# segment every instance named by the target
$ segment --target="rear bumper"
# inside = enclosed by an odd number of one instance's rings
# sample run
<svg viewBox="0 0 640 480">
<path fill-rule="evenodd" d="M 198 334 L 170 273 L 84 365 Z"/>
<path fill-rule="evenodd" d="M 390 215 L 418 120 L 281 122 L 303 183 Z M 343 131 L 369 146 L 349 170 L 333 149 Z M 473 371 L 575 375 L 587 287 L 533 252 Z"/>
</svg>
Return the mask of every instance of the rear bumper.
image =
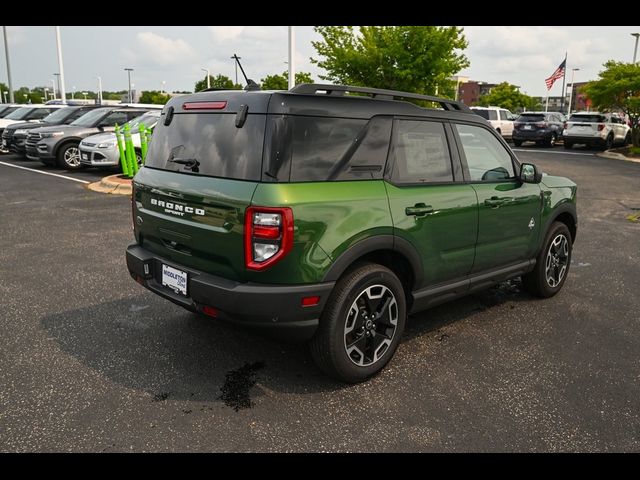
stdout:
<svg viewBox="0 0 640 480">
<path fill-rule="evenodd" d="M 599 136 L 583 136 L 565 135 L 564 137 L 565 143 L 578 144 L 583 144 L 591 146 L 604 146 L 606 142 L 605 143 L 605 139 Z"/>
<path fill-rule="evenodd" d="M 512 137 L 513 140 L 530 141 L 547 141 L 552 138 L 553 133 L 552 131 L 544 130 L 537 131 L 521 130 L 514 130 Z"/>
<path fill-rule="evenodd" d="M 276 331 L 278 336 L 292 340 L 305 341 L 311 338 L 317 329 L 319 318 L 330 293 L 334 286 L 334 282 L 297 285 L 282 285 L 247 283 L 240 283 L 181 266 L 175 262 L 161 258 L 137 244 L 132 244 L 127 248 L 126 255 L 127 266 L 132 277 L 147 289 L 191 311 L 202 312 L 203 307 L 208 306 L 217 309 L 217 318 L 243 325 Z M 188 276 L 187 288 L 188 296 L 183 296 L 162 285 L 161 272 L 163 263 L 186 272 Z M 309 296 L 320 296 L 320 304 L 310 307 L 301 307 L 302 298 Z"/>
</svg>

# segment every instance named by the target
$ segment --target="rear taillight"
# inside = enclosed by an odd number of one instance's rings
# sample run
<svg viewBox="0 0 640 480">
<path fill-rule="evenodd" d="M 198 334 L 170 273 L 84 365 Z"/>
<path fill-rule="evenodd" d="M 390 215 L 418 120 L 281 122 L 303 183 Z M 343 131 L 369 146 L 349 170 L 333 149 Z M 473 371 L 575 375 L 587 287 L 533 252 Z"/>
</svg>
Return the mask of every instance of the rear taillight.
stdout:
<svg viewBox="0 0 640 480">
<path fill-rule="evenodd" d="M 568 125 L 567 122 L 564 122 L 563 125 L 563 129 L 567 129 Z"/>
<path fill-rule="evenodd" d="M 291 249 L 293 245 L 293 214 L 291 208 L 253 207 L 248 207 L 245 213 L 245 265 L 248 270 L 262 270 L 272 265 L 284 257 Z"/>
<path fill-rule="evenodd" d="M 598 126 L 598 131 L 600 131 L 604 130 L 605 126 L 605 124 L 603 123 L 599 123 Z"/>
<path fill-rule="evenodd" d="M 516 129 L 516 130 L 520 128 L 521 127 L 521 123 L 514 123 L 514 129 Z"/>
</svg>

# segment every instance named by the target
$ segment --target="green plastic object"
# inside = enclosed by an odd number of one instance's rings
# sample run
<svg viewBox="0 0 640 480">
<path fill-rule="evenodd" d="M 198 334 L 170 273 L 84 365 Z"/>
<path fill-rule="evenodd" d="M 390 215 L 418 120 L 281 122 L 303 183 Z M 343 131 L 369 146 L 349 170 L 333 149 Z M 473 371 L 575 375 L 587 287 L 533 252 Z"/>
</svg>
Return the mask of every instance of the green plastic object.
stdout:
<svg viewBox="0 0 640 480">
<path fill-rule="evenodd" d="M 135 150 L 132 139 L 130 125 L 126 124 L 124 126 L 124 130 L 125 150 L 126 154 L 127 162 L 129 169 L 130 178 L 133 178 L 138 171 L 138 166 L 135 155 Z"/>
<path fill-rule="evenodd" d="M 144 163 L 146 156 L 148 148 L 147 141 L 147 129 L 145 125 L 141 123 L 139 130 L 140 139 L 141 153 L 142 164 L 144 165 Z"/>
<path fill-rule="evenodd" d="M 121 127 L 117 125 L 115 127 L 115 133 L 119 152 L 121 169 L 123 173 L 126 177 L 130 177 L 126 156 L 125 151 L 124 142 Z"/>
</svg>

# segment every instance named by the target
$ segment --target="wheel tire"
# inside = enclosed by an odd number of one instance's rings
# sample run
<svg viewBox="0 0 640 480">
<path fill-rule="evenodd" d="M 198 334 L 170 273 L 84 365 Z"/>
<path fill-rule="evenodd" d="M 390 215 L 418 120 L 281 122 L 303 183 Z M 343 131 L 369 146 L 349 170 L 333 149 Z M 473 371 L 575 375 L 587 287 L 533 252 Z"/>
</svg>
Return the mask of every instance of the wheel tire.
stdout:
<svg viewBox="0 0 640 480">
<path fill-rule="evenodd" d="M 632 142 L 631 132 L 628 132 L 625 137 L 624 142 L 624 146 L 630 145 Z"/>
<path fill-rule="evenodd" d="M 343 382 L 356 383 L 364 381 L 382 370 L 392 357 L 400 341 L 406 321 L 406 299 L 402 284 L 396 275 L 389 269 L 378 264 L 364 263 L 347 272 L 336 284 L 321 315 L 319 327 L 310 344 L 310 351 L 317 365 L 328 375 Z M 367 310 L 378 310 L 374 317 L 370 317 L 371 312 L 366 312 L 368 319 L 362 314 Z M 392 317 L 395 313 L 396 323 L 393 331 Z M 382 301 L 386 303 L 385 299 L 390 302 L 386 309 Z M 381 335 L 382 331 L 386 333 L 386 338 Z M 379 300 L 374 297 L 380 293 Z M 394 299 L 396 307 L 392 308 Z"/>
<path fill-rule="evenodd" d="M 521 140 L 513 140 L 514 145 L 515 147 L 519 147 L 522 146 L 523 141 Z"/>
<path fill-rule="evenodd" d="M 553 148 L 556 144 L 557 138 L 555 132 L 554 135 L 553 133 L 547 142 L 546 141 L 546 146 L 550 148 Z"/>
<path fill-rule="evenodd" d="M 571 150 L 573 146 L 573 144 L 565 140 L 564 143 L 564 149 L 569 150 Z"/>
<path fill-rule="evenodd" d="M 557 294 L 561 289 L 568 275 L 571 261 L 572 249 L 572 239 L 571 234 L 568 228 L 564 223 L 558 222 L 554 222 L 547 233 L 543 246 L 536 260 L 536 264 L 534 270 L 522 277 L 524 289 L 531 294 L 543 298 L 548 298 Z"/>
<path fill-rule="evenodd" d="M 69 143 L 60 148 L 57 154 L 56 160 L 58 167 L 69 170 L 80 170 L 83 166 L 80 162 L 80 156 L 79 145 L 75 143 Z"/>
<path fill-rule="evenodd" d="M 610 149 L 613 148 L 614 144 L 614 140 L 612 135 L 609 135 L 606 139 L 604 144 L 602 148 L 602 150 L 606 150 L 605 151 Z"/>
</svg>

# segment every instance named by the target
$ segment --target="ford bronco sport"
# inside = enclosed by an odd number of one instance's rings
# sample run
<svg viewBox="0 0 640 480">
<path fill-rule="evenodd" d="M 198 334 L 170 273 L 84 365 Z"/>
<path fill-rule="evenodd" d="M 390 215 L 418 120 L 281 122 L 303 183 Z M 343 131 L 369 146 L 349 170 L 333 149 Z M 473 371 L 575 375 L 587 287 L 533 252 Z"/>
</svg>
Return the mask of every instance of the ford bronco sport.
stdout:
<svg viewBox="0 0 640 480">
<path fill-rule="evenodd" d="M 540 174 L 534 164 L 520 164 L 508 146 L 491 125 L 459 102 L 397 91 L 345 86 L 301 84 L 286 92 L 260 91 L 207 91 L 172 99 L 163 109 L 145 163 L 133 181 L 132 211 L 135 242 L 127 248 L 126 259 L 131 276 L 149 290 L 192 311 L 310 341 L 311 354 L 324 372 L 345 382 L 360 382 L 379 372 L 392 357 L 400 341 L 407 315 L 521 275 L 525 289 L 541 298 L 556 295 L 566 281 L 576 229 L 576 185 L 568 179 Z M 395 98 L 437 103 L 440 109 L 425 108 Z"/>
</svg>

